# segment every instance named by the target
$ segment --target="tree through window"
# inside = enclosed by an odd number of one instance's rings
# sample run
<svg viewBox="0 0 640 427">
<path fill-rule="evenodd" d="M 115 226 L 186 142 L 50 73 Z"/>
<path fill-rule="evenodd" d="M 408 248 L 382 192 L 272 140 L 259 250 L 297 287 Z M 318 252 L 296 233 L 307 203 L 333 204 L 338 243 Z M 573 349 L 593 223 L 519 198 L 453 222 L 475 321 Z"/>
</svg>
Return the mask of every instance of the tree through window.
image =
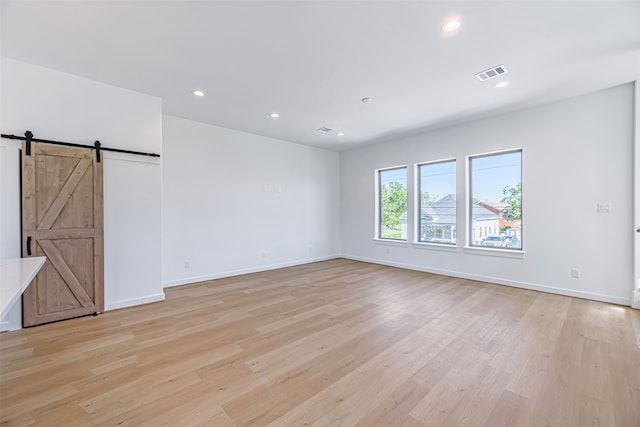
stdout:
<svg viewBox="0 0 640 427">
<path fill-rule="evenodd" d="M 521 166 L 522 150 L 517 150 L 469 157 L 470 181 L 470 222 L 469 245 L 476 246 L 515 249 L 522 249 L 522 181 Z"/>
<path fill-rule="evenodd" d="M 378 238 L 383 239 L 406 240 L 407 184 L 407 167 L 401 167 L 399 168 L 387 169 L 378 171 L 378 199 L 379 203 L 378 210 Z"/>
</svg>

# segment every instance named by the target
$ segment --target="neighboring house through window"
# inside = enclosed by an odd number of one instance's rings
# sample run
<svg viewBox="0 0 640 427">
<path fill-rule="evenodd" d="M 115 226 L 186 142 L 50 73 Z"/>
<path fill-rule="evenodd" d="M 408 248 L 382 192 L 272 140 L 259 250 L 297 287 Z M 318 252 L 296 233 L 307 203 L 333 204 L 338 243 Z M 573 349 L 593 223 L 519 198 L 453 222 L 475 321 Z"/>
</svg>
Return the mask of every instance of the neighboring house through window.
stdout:
<svg viewBox="0 0 640 427">
<path fill-rule="evenodd" d="M 418 207 L 418 232 L 417 241 L 422 242 L 450 244 L 455 245 L 457 236 L 456 229 L 456 160 L 444 160 L 418 165 L 418 196 L 419 200 Z"/>
<path fill-rule="evenodd" d="M 515 249 L 522 249 L 522 151 L 518 149 L 469 157 L 470 213 L 469 245 Z"/>
</svg>

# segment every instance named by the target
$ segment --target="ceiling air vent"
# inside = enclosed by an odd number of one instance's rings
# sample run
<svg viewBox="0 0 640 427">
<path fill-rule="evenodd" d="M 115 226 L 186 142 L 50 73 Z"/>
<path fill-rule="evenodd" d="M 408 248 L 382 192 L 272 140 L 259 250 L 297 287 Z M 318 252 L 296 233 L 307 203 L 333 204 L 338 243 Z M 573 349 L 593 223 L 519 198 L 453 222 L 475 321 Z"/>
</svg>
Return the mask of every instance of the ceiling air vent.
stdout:
<svg viewBox="0 0 640 427">
<path fill-rule="evenodd" d="M 504 65 L 500 65 L 493 67 L 475 74 L 476 78 L 481 81 L 489 80 L 490 79 L 507 73 L 508 72 Z"/>
<path fill-rule="evenodd" d="M 332 131 L 332 129 L 324 126 L 317 129 L 315 130 L 318 132 L 324 133 L 328 133 Z"/>
</svg>

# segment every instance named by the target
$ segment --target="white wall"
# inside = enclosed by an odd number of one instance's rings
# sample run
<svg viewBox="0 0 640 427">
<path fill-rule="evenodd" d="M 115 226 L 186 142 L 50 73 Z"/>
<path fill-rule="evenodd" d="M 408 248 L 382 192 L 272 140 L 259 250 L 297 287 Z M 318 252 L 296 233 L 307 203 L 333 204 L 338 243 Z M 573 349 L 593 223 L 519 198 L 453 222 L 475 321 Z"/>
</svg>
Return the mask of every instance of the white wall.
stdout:
<svg viewBox="0 0 640 427">
<path fill-rule="evenodd" d="M 340 155 L 335 152 L 290 143 L 164 115 L 163 126 L 163 274 L 165 286 L 169 286 L 325 259 L 339 256 L 340 204 Z"/>
<path fill-rule="evenodd" d="M 634 129 L 635 133 L 634 138 L 634 218 L 634 263 L 635 277 L 634 290 L 632 298 L 632 307 L 640 309 L 640 81 L 636 80 L 634 87 L 635 91 L 634 118 Z"/>
<path fill-rule="evenodd" d="M 303 263 L 338 256 L 590 298 L 628 304 L 633 274 L 633 241 L 628 232 L 633 226 L 632 206 L 633 88 L 630 84 L 541 107 L 482 120 L 340 154 L 163 115 L 160 99 L 5 58 L 2 64 L 0 129 L 5 133 L 22 135 L 27 128 L 42 138 L 90 143 L 97 138 L 106 146 L 161 153 L 163 161 L 138 156 L 104 153 L 105 225 L 105 306 L 110 309 L 163 299 L 162 287 Z M 458 158 L 458 194 L 464 194 L 464 155 L 523 147 L 524 227 L 525 257 L 501 257 L 481 255 L 482 251 L 425 249 L 425 245 L 374 243 L 374 169 L 453 157 Z M 0 143 L 0 258 L 20 257 L 19 142 L 2 139 Z M 19 328 L 22 319 L 18 303 L 0 325 L 2 330 Z M 612 214 L 596 214 L 596 203 L 612 203 Z M 464 210 L 459 211 L 459 236 L 465 235 Z M 573 266 L 582 270 L 581 279 L 570 279 Z"/>
<path fill-rule="evenodd" d="M 341 183 L 342 253 L 345 257 L 404 267 L 625 304 L 629 305 L 633 278 L 632 202 L 633 84 L 621 86 L 544 106 L 494 117 L 343 153 L 341 160 L 342 179 Z M 374 169 L 405 164 L 412 168 L 415 163 L 456 157 L 458 164 L 458 237 L 462 241 L 466 232 L 463 204 L 465 155 L 523 147 L 523 225 L 524 257 L 491 256 L 480 250 L 465 250 L 462 243 L 454 250 L 426 249 L 424 245 L 408 243 L 396 245 L 374 241 Z M 611 203 L 612 213 L 596 214 L 596 203 Z M 580 268 L 581 279 L 570 278 L 571 268 Z M 410 173 L 408 188 L 411 195 L 414 187 Z M 411 237 L 413 219 L 409 218 L 409 232 Z"/>
<path fill-rule="evenodd" d="M 3 133 L 21 135 L 29 129 L 39 138 L 91 144 L 96 139 L 108 147 L 160 153 L 162 145 L 162 112 L 161 99 L 2 57 L 1 100 L 0 126 Z M 161 165 L 158 159 L 104 152 L 105 310 L 163 299 L 161 268 Z M 18 154 L 20 142 L 2 139 L 0 146 L 0 258 L 20 257 L 20 206 Z M 20 328 L 19 302 L 3 322 L 2 330 Z"/>
</svg>

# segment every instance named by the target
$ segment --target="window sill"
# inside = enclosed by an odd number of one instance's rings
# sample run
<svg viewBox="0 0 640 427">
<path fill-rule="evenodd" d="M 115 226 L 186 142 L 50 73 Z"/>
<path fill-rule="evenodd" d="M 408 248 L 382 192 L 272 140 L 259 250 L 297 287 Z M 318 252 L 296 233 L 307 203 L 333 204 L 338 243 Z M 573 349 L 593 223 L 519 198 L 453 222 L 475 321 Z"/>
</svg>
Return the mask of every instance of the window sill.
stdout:
<svg viewBox="0 0 640 427">
<path fill-rule="evenodd" d="M 409 243 L 405 240 L 399 240 L 385 239 L 373 238 L 374 244 L 387 245 L 392 246 L 407 247 Z"/>
<path fill-rule="evenodd" d="M 457 245 L 443 244 L 438 243 L 420 242 L 412 242 L 412 247 L 423 250 L 432 250 L 446 252 L 453 252 L 451 253 L 457 252 Z"/>
<path fill-rule="evenodd" d="M 525 259 L 525 253 L 524 251 L 508 249 L 481 248 L 467 246 L 463 248 L 464 253 L 469 254 L 487 256 L 508 258 L 517 259 Z"/>
</svg>

